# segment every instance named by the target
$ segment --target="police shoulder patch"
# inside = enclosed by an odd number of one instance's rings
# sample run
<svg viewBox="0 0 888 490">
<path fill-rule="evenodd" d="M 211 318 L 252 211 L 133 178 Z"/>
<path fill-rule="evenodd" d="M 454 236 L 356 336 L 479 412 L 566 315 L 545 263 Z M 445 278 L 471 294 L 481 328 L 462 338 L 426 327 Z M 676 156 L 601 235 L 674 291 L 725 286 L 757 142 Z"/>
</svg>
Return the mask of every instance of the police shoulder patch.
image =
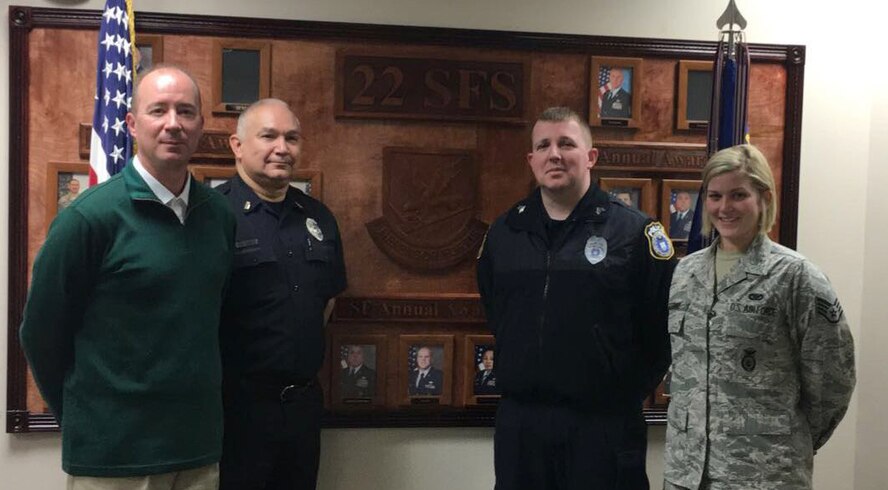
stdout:
<svg viewBox="0 0 888 490">
<path fill-rule="evenodd" d="M 646 226 L 644 232 L 649 244 L 649 250 L 650 254 L 654 259 L 661 260 L 668 260 L 672 258 L 674 254 L 673 244 L 666 234 L 663 225 L 657 221 L 653 221 Z"/>
</svg>

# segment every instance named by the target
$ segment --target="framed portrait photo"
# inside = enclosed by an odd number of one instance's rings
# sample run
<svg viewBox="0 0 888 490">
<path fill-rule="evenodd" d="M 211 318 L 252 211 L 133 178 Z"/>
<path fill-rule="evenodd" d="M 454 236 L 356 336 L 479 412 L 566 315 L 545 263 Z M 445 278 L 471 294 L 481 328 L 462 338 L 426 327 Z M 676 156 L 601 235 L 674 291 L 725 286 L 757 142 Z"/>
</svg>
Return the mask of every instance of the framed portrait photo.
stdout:
<svg viewBox="0 0 888 490">
<path fill-rule="evenodd" d="M 453 352 L 453 335 L 401 335 L 399 339 L 399 380 L 400 400 L 403 405 L 448 405 L 452 404 Z"/>
<path fill-rule="evenodd" d="M 338 335 L 333 338 L 331 393 L 333 406 L 352 408 L 380 406 L 385 404 L 386 340 L 385 335 Z"/>
<path fill-rule="evenodd" d="M 134 62 L 136 75 L 150 69 L 154 66 L 163 62 L 163 35 L 155 35 L 137 34 L 136 39 L 136 46 Z"/>
<path fill-rule="evenodd" d="M 225 183 L 233 177 L 237 172 L 234 166 L 195 165 L 190 165 L 189 168 L 194 178 L 212 188 L 214 188 Z"/>
<path fill-rule="evenodd" d="M 613 198 L 620 200 L 629 207 L 639 210 L 653 217 L 656 215 L 656 202 L 655 185 L 652 179 L 638 178 L 621 178 L 603 177 L 599 179 L 599 187 Z"/>
<path fill-rule="evenodd" d="M 668 236 L 674 242 L 687 242 L 696 209 L 695 209 L 702 182 L 698 180 L 685 180 L 663 179 L 662 184 L 661 212 L 660 219 L 666 230 Z"/>
<path fill-rule="evenodd" d="M 212 110 L 215 115 L 237 115 L 254 102 L 270 96 L 271 52 L 271 42 L 255 41 L 239 39 L 214 40 L 213 51 Z"/>
<path fill-rule="evenodd" d="M 322 172 L 318 170 L 297 169 L 293 171 L 291 186 L 299 189 L 306 194 L 320 201 L 323 201 L 322 184 Z"/>
<path fill-rule="evenodd" d="M 89 164 L 80 162 L 49 162 L 47 166 L 46 205 L 46 229 L 58 213 L 65 209 L 89 187 Z"/>
<path fill-rule="evenodd" d="M 713 61 L 689 61 L 681 60 L 678 64 L 676 107 L 676 128 L 680 130 L 698 130 L 702 131 L 708 128 L 712 98 L 713 72 Z"/>
<path fill-rule="evenodd" d="M 641 118 L 641 83 L 643 64 L 643 60 L 638 58 L 592 57 L 591 69 L 590 104 L 590 125 L 595 126 L 637 128 Z"/>
<path fill-rule="evenodd" d="M 466 335 L 464 342 L 464 403 L 468 405 L 495 405 L 501 396 L 496 381 L 495 358 L 496 354 L 494 337 L 490 335 Z"/>
</svg>

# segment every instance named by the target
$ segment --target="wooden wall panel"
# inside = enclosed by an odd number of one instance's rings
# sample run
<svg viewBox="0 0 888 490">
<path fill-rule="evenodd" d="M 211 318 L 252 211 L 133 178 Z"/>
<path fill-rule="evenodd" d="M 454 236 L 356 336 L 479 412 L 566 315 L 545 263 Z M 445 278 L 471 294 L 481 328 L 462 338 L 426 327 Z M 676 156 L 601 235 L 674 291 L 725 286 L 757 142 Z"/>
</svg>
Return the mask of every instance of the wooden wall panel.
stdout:
<svg viewBox="0 0 888 490">
<path fill-rule="evenodd" d="M 350 283 L 346 297 L 406 298 L 410 301 L 449 299 L 476 302 L 474 259 L 469 259 L 446 271 L 418 272 L 400 267 L 376 247 L 365 225 L 383 215 L 383 150 L 387 147 L 470 150 L 477 155 L 480 171 L 477 218 L 489 223 L 529 192 L 533 180 L 525 159 L 530 147 L 530 122 L 546 107 L 564 104 L 583 114 L 588 114 L 591 56 L 628 55 L 644 58 L 639 128 L 593 128 L 596 143 L 651 144 L 647 148 L 682 148 L 693 153 L 705 142 L 705 133 L 674 130 L 677 65 L 679 59 L 707 59 L 715 51 L 712 43 L 497 33 L 372 26 L 355 26 L 353 36 L 332 25 L 293 22 L 279 24 L 275 39 L 262 39 L 269 27 L 263 23 L 216 18 L 212 27 L 201 29 L 187 16 L 151 21 L 147 32 L 161 34 L 161 26 L 173 26 L 164 37 L 164 62 L 183 66 L 195 76 L 203 94 L 205 129 L 227 133 L 235 130 L 236 117 L 210 113 L 213 41 L 237 34 L 272 42 L 271 94 L 289 103 L 302 122 L 305 141 L 301 168 L 323 172 L 325 202 L 339 219 Z M 339 118 L 334 117 L 336 53 L 343 49 L 421 58 L 526 60 L 530 70 L 526 124 L 514 124 Z M 46 9 L 47 26 L 30 27 L 24 35 L 22 24 L 13 26 L 14 46 L 27 36 L 27 113 L 12 115 L 27 120 L 27 161 L 11 168 L 27 167 L 27 210 L 22 217 L 27 226 L 27 266 L 29 271 L 51 217 L 46 214 L 46 177 L 48 161 L 79 162 L 78 126 L 91 123 L 95 78 L 96 30 L 77 23 L 95 16 L 94 12 Z M 443 317 L 433 321 L 412 321 L 408 318 L 345 319 L 331 324 L 333 334 L 385 334 L 389 363 L 383 368 L 387 381 L 387 412 L 364 418 L 333 412 L 333 425 L 489 425 L 492 411 L 439 412 L 398 410 L 398 334 L 454 335 L 453 406 L 462 409 L 466 377 L 463 338 L 484 331 L 480 310 L 466 315 L 462 324 Z M 768 156 L 780 189 L 785 175 L 797 183 L 801 88 L 804 47 L 757 46 L 751 71 L 749 117 L 752 140 Z M 16 431 L 52 429 L 52 420 L 32 416 L 46 411 L 30 376 L 25 373 L 11 383 L 11 407 L 32 412 L 31 423 L 17 415 L 8 425 Z M 700 167 L 634 169 L 630 171 L 613 166 L 594 170 L 593 176 L 651 178 L 655 189 L 662 178 L 698 179 Z M 321 376 L 330 379 L 333 358 L 330 354 Z M 23 360 L 17 360 L 10 378 L 24 371 Z M 11 16 L 11 22 L 31 22 L 29 14 Z M 234 162 L 214 159 L 203 164 L 226 166 Z M 793 193 L 786 197 L 795 210 L 797 196 Z M 26 386 L 25 396 L 20 397 L 16 382 Z M 794 220 L 787 235 L 794 246 Z M 17 348 L 17 337 L 11 336 L 10 348 Z"/>
</svg>

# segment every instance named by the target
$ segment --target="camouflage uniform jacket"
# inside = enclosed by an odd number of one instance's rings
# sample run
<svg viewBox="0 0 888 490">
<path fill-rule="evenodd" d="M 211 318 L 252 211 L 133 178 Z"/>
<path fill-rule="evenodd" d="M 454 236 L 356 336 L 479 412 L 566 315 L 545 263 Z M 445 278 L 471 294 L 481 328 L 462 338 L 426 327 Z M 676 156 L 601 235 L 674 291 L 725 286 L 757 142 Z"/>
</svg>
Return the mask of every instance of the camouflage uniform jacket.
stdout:
<svg viewBox="0 0 888 490">
<path fill-rule="evenodd" d="M 714 269 L 716 244 L 682 259 L 675 271 L 670 294 L 669 317 L 673 362 L 665 460 L 666 483 L 690 489 L 700 488 L 701 480 L 710 480 L 712 489 L 811 489 L 813 452 L 826 442 L 846 411 L 855 382 L 853 343 L 844 313 L 827 278 L 803 256 L 760 235 L 727 275 L 716 286 Z"/>
</svg>

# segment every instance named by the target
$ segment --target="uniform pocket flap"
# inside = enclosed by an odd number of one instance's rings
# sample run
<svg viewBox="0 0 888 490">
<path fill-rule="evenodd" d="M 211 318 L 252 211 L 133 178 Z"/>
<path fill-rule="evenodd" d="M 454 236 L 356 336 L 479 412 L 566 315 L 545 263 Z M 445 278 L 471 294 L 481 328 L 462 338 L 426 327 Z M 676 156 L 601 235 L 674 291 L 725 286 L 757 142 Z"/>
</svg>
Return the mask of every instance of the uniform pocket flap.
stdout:
<svg viewBox="0 0 888 490">
<path fill-rule="evenodd" d="M 732 315 L 732 321 L 725 322 L 724 327 L 724 332 L 727 336 L 751 339 L 767 339 L 773 337 L 774 333 L 773 322 L 768 322 L 762 321 L 754 317 L 742 314 L 726 313 Z"/>
<path fill-rule="evenodd" d="M 238 269 L 246 267 L 251 267 L 262 263 L 275 262 L 276 260 L 272 252 L 264 248 L 256 246 L 253 246 L 235 251 L 233 268 Z"/>
<path fill-rule="evenodd" d="M 334 256 L 334 252 L 332 243 L 322 242 L 305 249 L 305 259 L 311 262 L 331 262 Z"/>
<path fill-rule="evenodd" d="M 681 407 L 674 403 L 671 403 L 668 407 L 668 424 L 680 431 L 686 431 L 688 426 L 688 411 L 687 407 Z"/>
<path fill-rule="evenodd" d="M 789 414 L 772 412 L 760 412 L 762 413 L 749 414 L 731 417 L 725 420 L 726 428 L 726 433 L 744 435 L 789 435 L 791 430 Z"/>
<path fill-rule="evenodd" d="M 685 307 L 681 305 L 674 307 L 671 304 L 669 308 L 668 325 L 668 332 L 674 334 L 680 334 L 683 329 L 686 313 L 687 313 Z"/>
</svg>

